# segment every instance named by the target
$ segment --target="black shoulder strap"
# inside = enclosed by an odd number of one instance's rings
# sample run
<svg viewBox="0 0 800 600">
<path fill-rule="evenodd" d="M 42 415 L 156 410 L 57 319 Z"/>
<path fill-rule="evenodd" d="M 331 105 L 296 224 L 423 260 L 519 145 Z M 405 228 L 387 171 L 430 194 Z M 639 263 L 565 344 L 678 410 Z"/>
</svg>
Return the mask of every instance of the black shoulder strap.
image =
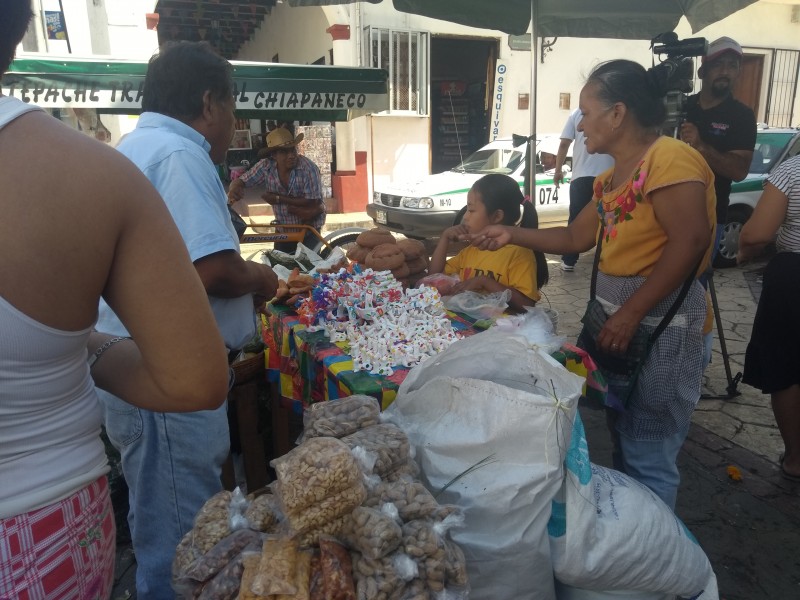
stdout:
<svg viewBox="0 0 800 600">
<path fill-rule="evenodd" d="M 656 340 L 672 320 L 687 295 L 692 283 L 695 279 L 703 258 L 701 257 L 694 269 L 690 272 L 681 289 L 679 294 L 671 306 L 649 338 L 651 343 Z M 596 299 L 596 283 L 603 238 L 604 228 L 601 222 L 599 229 L 598 237 L 591 278 L 590 293 L 590 300 Z"/>
</svg>

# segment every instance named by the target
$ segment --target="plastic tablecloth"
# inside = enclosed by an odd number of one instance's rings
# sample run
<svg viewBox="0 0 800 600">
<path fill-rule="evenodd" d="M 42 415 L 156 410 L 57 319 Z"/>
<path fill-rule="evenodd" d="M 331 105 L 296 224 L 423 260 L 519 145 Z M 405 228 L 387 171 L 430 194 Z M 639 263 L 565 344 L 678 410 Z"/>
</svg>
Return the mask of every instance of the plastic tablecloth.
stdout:
<svg viewBox="0 0 800 600">
<path fill-rule="evenodd" d="M 304 407 L 316 402 L 327 401 L 356 394 L 363 394 L 375 397 L 383 409 L 387 408 L 395 398 L 398 390 L 410 369 L 398 367 L 391 376 L 374 375 L 364 371 L 354 371 L 346 342 L 332 343 L 323 331 L 308 332 L 291 307 L 269 304 L 266 314 L 262 315 L 262 337 L 266 346 L 265 357 L 268 380 L 276 384 L 285 403 L 289 402 L 293 411 L 301 415 Z M 553 356 L 573 372 L 586 379 L 584 394 L 593 403 L 604 404 L 607 389 L 603 378 L 588 355 L 582 350 L 570 344 L 565 344 Z M 479 333 L 468 318 L 456 313 L 447 313 L 454 328 L 466 336 Z"/>
</svg>

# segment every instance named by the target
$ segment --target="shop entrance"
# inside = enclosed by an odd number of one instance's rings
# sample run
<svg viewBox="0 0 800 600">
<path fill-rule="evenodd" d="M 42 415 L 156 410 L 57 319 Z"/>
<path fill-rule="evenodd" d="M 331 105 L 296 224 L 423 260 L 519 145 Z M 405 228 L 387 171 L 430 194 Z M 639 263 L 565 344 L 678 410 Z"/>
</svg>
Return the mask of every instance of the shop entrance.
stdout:
<svg viewBox="0 0 800 600">
<path fill-rule="evenodd" d="M 494 88 L 494 70 L 498 49 L 498 41 L 490 39 L 432 37 L 431 45 L 431 172 L 436 173 L 448 170 L 457 165 L 470 154 L 489 142 L 489 100 L 486 93 Z"/>
</svg>

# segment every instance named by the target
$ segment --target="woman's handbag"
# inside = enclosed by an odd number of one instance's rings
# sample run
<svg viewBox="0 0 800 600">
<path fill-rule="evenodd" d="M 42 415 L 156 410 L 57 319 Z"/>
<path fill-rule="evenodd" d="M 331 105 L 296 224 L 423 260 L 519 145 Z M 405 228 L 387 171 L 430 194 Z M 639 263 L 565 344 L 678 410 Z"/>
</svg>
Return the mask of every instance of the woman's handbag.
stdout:
<svg viewBox="0 0 800 600">
<path fill-rule="evenodd" d="M 648 334 L 644 327 L 640 324 L 630 341 L 626 352 L 622 354 L 601 350 L 597 344 L 597 338 L 608 317 L 602 305 L 596 298 L 596 285 L 599 261 L 602 244 L 602 228 L 601 228 L 594 259 L 590 291 L 590 299 L 581 321 L 583 325 L 576 345 L 586 351 L 606 378 L 607 382 L 613 384 L 613 391 L 609 389 L 609 395 L 613 394 L 618 403 L 612 400 L 606 404 L 619 410 L 626 408 L 635 389 L 639 374 L 656 340 L 672 320 L 686 296 L 694 280 L 699 264 L 690 272 L 677 297 L 654 331 Z"/>
</svg>

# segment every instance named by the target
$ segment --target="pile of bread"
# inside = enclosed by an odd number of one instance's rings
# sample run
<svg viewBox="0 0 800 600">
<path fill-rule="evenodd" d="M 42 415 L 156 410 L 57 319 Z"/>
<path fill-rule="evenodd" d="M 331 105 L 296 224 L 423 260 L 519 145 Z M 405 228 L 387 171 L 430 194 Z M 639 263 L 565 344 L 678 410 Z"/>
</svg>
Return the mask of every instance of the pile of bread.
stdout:
<svg viewBox="0 0 800 600">
<path fill-rule="evenodd" d="M 424 245 L 420 240 L 406 239 L 397 240 L 387 229 L 375 228 L 362 233 L 357 237 L 356 244 L 347 251 L 347 258 L 375 271 L 382 271 L 389 270 L 397 280 L 408 286 L 425 275 L 429 264 L 429 259 Z"/>
</svg>

